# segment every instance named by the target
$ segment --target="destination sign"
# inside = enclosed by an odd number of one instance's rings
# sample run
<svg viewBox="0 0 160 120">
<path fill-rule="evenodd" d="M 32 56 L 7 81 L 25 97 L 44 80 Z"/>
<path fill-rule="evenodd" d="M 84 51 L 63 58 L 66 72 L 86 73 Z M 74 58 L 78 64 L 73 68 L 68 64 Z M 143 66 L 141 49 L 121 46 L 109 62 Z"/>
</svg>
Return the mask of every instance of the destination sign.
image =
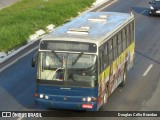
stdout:
<svg viewBox="0 0 160 120">
<path fill-rule="evenodd" d="M 40 49 L 43 50 L 47 50 L 62 51 L 66 51 L 81 52 L 88 52 L 95 53 L 97 51 L 97 47 L 96 44 L 92 43 L 79 42 L 65 41 L 41 41 L 40 45 Z"/>
</svg>

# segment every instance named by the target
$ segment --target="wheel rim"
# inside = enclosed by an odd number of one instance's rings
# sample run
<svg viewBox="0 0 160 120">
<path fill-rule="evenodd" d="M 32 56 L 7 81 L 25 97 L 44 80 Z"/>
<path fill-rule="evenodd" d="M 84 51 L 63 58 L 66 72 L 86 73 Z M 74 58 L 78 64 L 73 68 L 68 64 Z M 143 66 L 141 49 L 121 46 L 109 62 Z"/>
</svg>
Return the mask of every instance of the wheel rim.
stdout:
<svg viewBox="0 0 160 120">
<path fill-rule="evenodd" d="M 104 103 L 106 103 L 108 99 L 108 91 L 106 91 L 106 93 L 104 95 Z"/>
<path fill-rule="evenodd" d="M 124 78 L 123 79 L 125 83 L 126 80 L 126 72 L 124 72 Z"/>
</svg>

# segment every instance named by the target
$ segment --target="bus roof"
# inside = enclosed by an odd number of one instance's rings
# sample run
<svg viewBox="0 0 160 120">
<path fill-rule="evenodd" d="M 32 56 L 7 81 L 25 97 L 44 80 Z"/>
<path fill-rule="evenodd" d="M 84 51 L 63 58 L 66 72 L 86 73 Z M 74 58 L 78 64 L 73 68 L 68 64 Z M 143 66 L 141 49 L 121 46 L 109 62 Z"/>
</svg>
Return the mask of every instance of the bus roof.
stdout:
<svg viewBox="0 0 160 120">
<path fill-rule="evenodd" d="M 132 14 L 113 12 L 88 12 L 86 13 L 81 15 L 74 19 L 70 22 L 67 23 L 62 26 L 59 27 L 52 32 L 47 36 L 43 39 L 48 40 L 72 40 L 70 41 L 74 40 L 78 41 L 78 40 L 92 42 L 97 42 L 105 38 L 121 27 L 125 24 L 132 19 L 133 19 L 133 15 Z"/>
</svg>

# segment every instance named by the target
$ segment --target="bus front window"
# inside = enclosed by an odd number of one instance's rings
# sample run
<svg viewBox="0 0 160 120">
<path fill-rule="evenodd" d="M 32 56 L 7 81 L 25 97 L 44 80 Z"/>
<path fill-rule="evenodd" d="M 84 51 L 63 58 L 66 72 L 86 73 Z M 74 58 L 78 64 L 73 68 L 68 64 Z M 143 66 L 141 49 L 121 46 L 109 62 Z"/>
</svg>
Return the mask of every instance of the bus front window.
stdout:
<svg viewBox="0 0 160 120">
<path fill-rule="evenodd" d="M 96 78 L 96 56 L 94 55 L 89 55 L 81 53 L 79 54 L 69 54 L 68 61 L 69 61 L 68 64 L 68 80 L 70 80 L 70 79 L 74 81 L 94 81 Z"/>
<path fill-rule="evenodd" d="M 41 80 L 61 81 L 70 82 L 92 82 L 96 80 L 96 58 L 97 58 L 96 55 L 90 54 L 86 54 L 82 52 L 80 53 L 66 53 L 56 52 L 52 51 L 54 52 L 40 52 L 39 56 L 38 73 L 38 79 Z"/>
</svg>

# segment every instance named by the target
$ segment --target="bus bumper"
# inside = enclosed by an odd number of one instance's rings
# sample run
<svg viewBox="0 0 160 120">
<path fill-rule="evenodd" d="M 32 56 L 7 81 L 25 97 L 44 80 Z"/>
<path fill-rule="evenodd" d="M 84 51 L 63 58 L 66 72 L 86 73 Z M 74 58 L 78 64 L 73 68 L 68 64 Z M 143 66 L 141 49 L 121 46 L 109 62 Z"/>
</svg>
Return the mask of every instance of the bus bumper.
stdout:
<svg viewBox="0 0 160 120">
<path fill-rule="evenodd" d="M 39 105 L 49 108 L 61 109 L 65 109 L 80 110 L 93 111 L 97 111 L 97 102 L 93 102 L 89 103 L 85 102 L 70 102 L 64 101 L 66 102 L 62 101 L 54 101 L 48 100 L 37 98 L 36 100 L 36 104 Z"/>
</svg>

